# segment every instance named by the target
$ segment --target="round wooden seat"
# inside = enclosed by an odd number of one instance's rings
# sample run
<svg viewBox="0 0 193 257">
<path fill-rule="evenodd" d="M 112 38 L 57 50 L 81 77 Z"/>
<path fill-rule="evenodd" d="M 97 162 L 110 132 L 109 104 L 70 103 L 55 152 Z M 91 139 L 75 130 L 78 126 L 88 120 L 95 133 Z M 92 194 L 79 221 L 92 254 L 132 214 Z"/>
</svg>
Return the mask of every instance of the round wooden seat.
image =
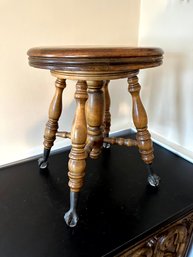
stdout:
<svg viewBox="0 0 193 257">
<path fill-rule="evenodd" d="M 128 77 L 131 71 L 136 70 L 158 66 L 162 64 L 163 53 L 162 49 L 158 48 L 143 48 L 121 47 L 60 47 L 54 48 L 40 47 L 38 48 L 32 48 L 28 51 L 29 61 L 30 66 L 38 68 L 53 70 L 57 70 L 62 71 L 63 76 L 65 73 L 65 78 L 74 79 L 78 79 L 87 77 L 91 75 L 92 79 L 99 77 L 100 80 L 102 75 L 103 79 L 114 79 Z M 76 77 L 73 76 L 76 74 Z"/>
</svg>

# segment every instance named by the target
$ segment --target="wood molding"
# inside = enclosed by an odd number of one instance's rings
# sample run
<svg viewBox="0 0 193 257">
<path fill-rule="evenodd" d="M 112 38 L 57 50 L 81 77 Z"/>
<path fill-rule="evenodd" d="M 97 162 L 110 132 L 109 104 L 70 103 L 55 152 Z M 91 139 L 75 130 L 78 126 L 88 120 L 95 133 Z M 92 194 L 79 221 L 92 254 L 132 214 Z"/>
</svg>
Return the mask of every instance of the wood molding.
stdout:
<svg viewBox="0 0 193 257">
<path fill-rule="evenodd" d="M 187 250 L 190 243 L 193 230 L 193 211 L 179 220 L 172 223 L 160 229 L 150 236 L 137 243 L 133 246 L 131 246 L 116 256 L 117 257 L 138 257 L 142 256 L 149 257 L 182 257 L 186 255 Z"/>
<path fill-rule="evenodd" d="M 27 53 L 29 57 L 29 65 L 38 68 L 54 70 L 62 70 L 66 72 L 78 73 L 84 71 L 89 72 L 109 72 L 113 73 L 120 72 L 125 72 L 129 70 L 132 70 L 144 68 L 154 67 L 158 66 L 162 64 L 163 53 L 162 49 L 158 48 L 150 48 L 120 47 L 80 47 L 52 47 L 48 48 L 44 47 L 37 47 L 29 49 Z"/>
</svg>

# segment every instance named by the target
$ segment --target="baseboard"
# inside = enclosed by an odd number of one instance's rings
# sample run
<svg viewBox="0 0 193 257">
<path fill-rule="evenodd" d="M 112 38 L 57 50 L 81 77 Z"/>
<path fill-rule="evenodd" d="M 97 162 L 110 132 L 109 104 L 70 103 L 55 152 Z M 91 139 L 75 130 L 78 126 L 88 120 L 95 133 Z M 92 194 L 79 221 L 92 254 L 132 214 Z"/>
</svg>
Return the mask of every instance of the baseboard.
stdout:
<svg viewBox="0 0 193 257">
<path fill-rule="evenodd" d="M 43 149 L 43 145 L 30 149 L 29 151 L 22 154 L 21 153 L 20 159 L 11 161 L 11 162 L 0 165 L 0 169 L 5 168 L 19 164 L 25 162 L 37 159 L 41 156 L 42 156 Z M 67 144 L 65 140 L 62 141 L 64 142 L 60 141 L 55 143 L 52 149 L 51 154 L 55 154 L 59 151 L 69 150 L 71 145 L 70 145 L 69 141 Z"/>
<path fill-rule="evenodd" d="M 43 146 L 39 146 L 41 147 L 34 148 L 26 153 L 24 157 L 19 160 L 18 160 L 8 163 L 1 165 L 0 164 L 0 169 L 12 166 L 25 162 L 31 161 L 39 158 L 42 154 L 42 150 Z M 69 150 L 71 147 L 70 140 L 66 141 L 62 140 L 60 141 L 55 143 L 53 149 L 52 147 L 51 155 L 57 154 L 57 153 Z M 124 130 L 120 130 L 110 133 L 110 136 L 114 136 L 117 137 L 126 135 L 132 132 L 132 130 L 130 129 L 126 129 Z"/>
<path fill-rule="evenodd" d="M 150 131 L 152 138 L 153 142 L 154 142 L 166 149 L 170 151 L 184 159 L 192 163 L 193 163 L 193 152 L 183 147 L 182 146 L 170 141 L 161 135 L 153 131 Z M 42 147 L 37 147 L 39 148 L 35 150 L 37 151 L 32 151 L 27 153 L 27 157 L 25 157 L 19 160 L 3 165 L 0 166 L 0 168 L 3 168 L 15 165 L 32 160 L 37 159 L 42 155 Z M 71 146 L 70 142 L 64 145 L 64 141 L 60 141 L 55 144 L 55 145 L 51 153 L 52 155 L 60 152 L 69 150 Z M 117 137 L 126 135 L 133 132 L 136 132 L 135 128 L 131 127 L 133 128 L 129 129 L 120 130 L 110 133 L 110 136 L 114 136 Z M 35 152 L 39 152 L 41 154 L 32 154 Z"/>
<path fill-rule="evenodd" d="M 166 149 L 172 152 L 186 160 L 192 163 L 193 163 L 193 152 L 187 149 L 182 146 L 177 144 L 174 142 L 170 141 L 162 136 L 152 131 L 150 131 L 152 138 L 153 141 L 161 146 Z"/>
</svg>

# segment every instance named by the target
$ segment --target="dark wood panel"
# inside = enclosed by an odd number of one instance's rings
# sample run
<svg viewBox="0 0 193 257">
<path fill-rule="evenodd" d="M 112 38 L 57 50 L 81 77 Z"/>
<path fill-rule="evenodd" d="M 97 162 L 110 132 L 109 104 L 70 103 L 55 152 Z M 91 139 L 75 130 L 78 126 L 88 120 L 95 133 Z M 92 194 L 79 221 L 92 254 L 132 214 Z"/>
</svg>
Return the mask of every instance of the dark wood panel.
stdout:
<svg viewBox="0 0 193 257">
<path fill-rule="evenodd" d="M 167 225 L 162 225 L 162 227 L 158 229 L 151 235 L 145 238 L 134 245 L 131 245 L 129 248 L 118 254 L 116 254 L 116 257 L 136 257 L 140 256 L 155 257 L 162 257 L 166 256 L 173 257 L 181 257 L 185 256 L 188 252 L 189 246 L 191 242 L 192 235 L 193 229 L 193 209 L 189 212 L 188 212 L 178 219 L 179 220 L 173 221 L 171 220 L 167 222 Z"/>
</svg>

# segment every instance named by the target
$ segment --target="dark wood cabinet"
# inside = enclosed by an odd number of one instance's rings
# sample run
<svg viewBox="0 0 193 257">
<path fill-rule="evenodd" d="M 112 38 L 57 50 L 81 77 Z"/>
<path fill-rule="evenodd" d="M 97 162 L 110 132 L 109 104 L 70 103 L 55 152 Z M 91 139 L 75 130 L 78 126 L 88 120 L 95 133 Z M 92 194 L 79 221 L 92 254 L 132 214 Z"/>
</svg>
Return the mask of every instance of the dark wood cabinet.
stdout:
<svg viewBox="0 0 193 257">
<path fill-rule="evenodd" d="M 193 207 L 191 207 L 191 211 L 186 210 L 185 213 L 176 220 L 175 221 L 175 217 L 160 225 L 158 229 L 153 233 L 149 236 L 145 237 L 138 242 L 133 244 L 118 254 L 114 253 L 113 255 L 117 257 L 137 257 L 141 256 L 154 257 L 180 257 L 187 256 L 192 239 L 193 225 Z"/>
</svg>

